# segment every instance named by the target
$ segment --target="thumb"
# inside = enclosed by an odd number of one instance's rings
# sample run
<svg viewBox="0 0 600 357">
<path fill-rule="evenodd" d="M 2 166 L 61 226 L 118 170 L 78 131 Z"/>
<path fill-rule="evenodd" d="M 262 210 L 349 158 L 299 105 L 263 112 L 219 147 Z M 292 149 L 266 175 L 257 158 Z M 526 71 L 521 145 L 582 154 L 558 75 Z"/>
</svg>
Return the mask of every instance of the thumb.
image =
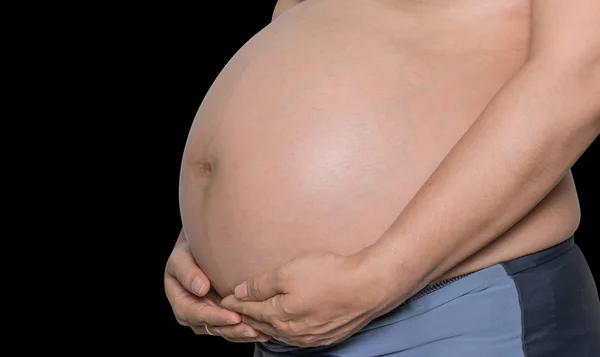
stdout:
<svg viewBox="0 0 600 357">
<path fill-rule="evenodd" d="M 279 269 L 271 271 L 250 279 L 236 286 L 234 293 L 237 298 L 248 301 L 264 301 L 276 295 L 283 293 L 283 288 L 280 276 Z"/>
<path fill-rule="evenodd" d="M 173 277 L 188 291 L 200 297 L 206 295 L 210 289 L 210 282 L 208 278 L 201 269 L 200 269 L 192 255 L 187 244 L 184 240 L 178 240 L 166 264 L 166 273 Z"/>
</svg>

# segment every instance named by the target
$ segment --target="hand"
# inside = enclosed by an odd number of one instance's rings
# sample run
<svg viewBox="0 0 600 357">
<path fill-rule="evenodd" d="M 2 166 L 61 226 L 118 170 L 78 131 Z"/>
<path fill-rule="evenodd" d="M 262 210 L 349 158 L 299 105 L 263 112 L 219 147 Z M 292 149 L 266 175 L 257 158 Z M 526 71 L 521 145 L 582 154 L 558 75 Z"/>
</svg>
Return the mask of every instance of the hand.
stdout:
<svg viewBox="0 0 600 357">
<path fill-rule="evenodd" d="M 210 334 L 222 337 L 232 342 L 246 342 L 267 341 L 270 337 L 260 333 L 248 325 L 241 322 L 241 316 L 237 313 L 220 307 L 221 298 L 210 286 L 209 280 L 197 265 L 191 253 L 182 231 L 167 262 L 164 279 L 165 293 L 174 312 L 177 322 L 184 326 L 189 326 L 196 334 L 203 335 Z"/>
<path fill-rule="evenodd" d="M 312 253 L 295 259 L 273 270 L 238 285 L 234 294 L 225 297 L 222 302 L 223 307 L 243 314 L 242 321 L 262 332 L 288 344 L 302 347 L 321 346 L 341 341 L 359 330 L 375 318 L 401 304 L 387 303 L 386 299 L 391 302 L 389 289 L 384 282 L 362 265 L 358 256 L 343 256 L 330 253 Z"/>
</svg>

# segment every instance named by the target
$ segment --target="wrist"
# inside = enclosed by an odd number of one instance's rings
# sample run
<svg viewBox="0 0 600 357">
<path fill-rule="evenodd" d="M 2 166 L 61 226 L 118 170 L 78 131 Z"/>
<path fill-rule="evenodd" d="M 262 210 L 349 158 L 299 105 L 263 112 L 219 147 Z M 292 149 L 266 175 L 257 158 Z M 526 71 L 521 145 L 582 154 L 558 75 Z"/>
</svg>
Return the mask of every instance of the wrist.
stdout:
<svg viewBox="0 0 600 357">
<path fill-rule="evenodd" d="M 390 239 L 380 239 L 375 243 L 367 247 L 355 254 L 358 264 L 359 275 L 368 282 L 366 288 L 370 289 L 381 295 L 382 301 L 379 303 L 389 304 L 398 306 L 430 283 L 426 278 L 428 274 L 420 269 L 419 258 L 407 249 L 400 249 L 391 245 Z"/>
</svg>

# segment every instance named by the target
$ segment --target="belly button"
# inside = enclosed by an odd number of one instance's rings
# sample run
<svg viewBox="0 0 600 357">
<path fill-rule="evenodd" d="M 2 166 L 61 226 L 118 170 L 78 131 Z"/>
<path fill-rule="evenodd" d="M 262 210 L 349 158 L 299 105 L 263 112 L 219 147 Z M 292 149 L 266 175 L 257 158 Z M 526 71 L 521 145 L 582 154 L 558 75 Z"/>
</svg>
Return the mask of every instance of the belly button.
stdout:
<svg viewBox="0 0 600 357">
<path fill-rule="evenodd" d="M 205 177 L 210 176 L 213 170 L 213 165 L 209 162 L 203 161 L 198 162 L 194 163 L 193 167 L 193 171 L 195 175 L 201 177 Z"/>
</svg>

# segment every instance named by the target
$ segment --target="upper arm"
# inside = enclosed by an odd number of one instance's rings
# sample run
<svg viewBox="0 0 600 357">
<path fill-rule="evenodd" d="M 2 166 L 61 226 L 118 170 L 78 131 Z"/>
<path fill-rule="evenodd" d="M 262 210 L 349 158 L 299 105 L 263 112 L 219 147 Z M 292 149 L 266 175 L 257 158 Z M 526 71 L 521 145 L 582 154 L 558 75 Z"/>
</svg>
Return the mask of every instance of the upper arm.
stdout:
<svg viewBox="0 0 600 357">
<path fill-rule="evenodd" d="M 600 0 L 532 0 L 532 32 L 530 57 L 549 59 L 569 63 L 593 63 L 596 67 L 600 61 Z"/>
</svg>

